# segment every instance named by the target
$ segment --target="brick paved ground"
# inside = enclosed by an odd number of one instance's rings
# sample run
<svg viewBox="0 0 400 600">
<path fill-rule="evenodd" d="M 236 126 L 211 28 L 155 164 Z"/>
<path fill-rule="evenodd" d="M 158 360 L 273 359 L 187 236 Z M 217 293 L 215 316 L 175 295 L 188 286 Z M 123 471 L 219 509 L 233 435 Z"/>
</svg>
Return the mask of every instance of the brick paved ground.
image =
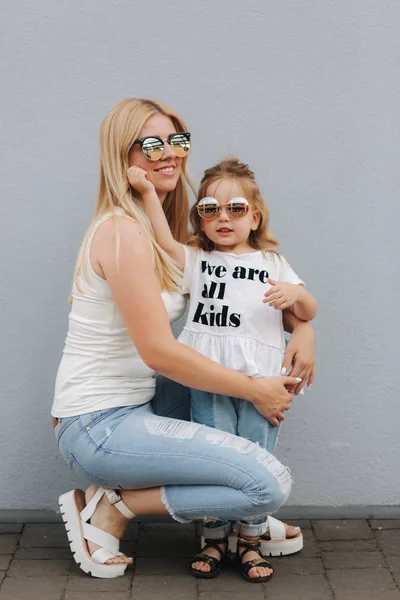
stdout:
<svg viewBox="0 0 400 600">
<path fill-rule="evenodd" d="M 131 525 L 122 545 L 122 550 L 136 556 L 136 567 L 128 570 L 125 576 L 114 580 L 95 579 L 81 573 L 72 560 L 63 526 L 55 524 L 0 525 L 0 600 L 248 600 L 389 600 L 400 600 L 400 520 L 393 521 L 361 520 L 335 521 L 301 521 L 305 539 L 305 547 L 300 554 L 272 560 L 276 570 L 273 580 L 266 584 L 253 585 L 242 580 L 232 567 L 227 566 L 219 578 L 212 580 L 196 580 L 187 573 L 188 560 L 197 550 L 197 541 L 192 527 L 172 523 Z"/>
</svg>

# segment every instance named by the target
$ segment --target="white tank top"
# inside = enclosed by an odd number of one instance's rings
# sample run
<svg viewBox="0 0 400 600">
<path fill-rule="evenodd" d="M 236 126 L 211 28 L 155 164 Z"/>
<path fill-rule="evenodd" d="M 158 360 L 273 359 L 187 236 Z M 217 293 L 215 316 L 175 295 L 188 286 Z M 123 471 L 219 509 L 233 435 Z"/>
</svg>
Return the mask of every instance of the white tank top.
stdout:
<svg viewBox="0 0 400 600">
<path fill-rule="evenodd" d="M 74 284 L 72 294 L 73 301 L 69 319 L 69 327 L 62 358 L 57 375 L 54 400 L 51 412 L 54 417 L 70 417 L 108 408 L 142 404 L 151 400 L 155 390 L 155 373 L 141 359 L 111 294 L 107 281 L 95 273 L 90 263 L 90 249 L 93 238 L 100 225 L 113 215 L 109 213 L 97 221 L 91 234 L 84 259 L 87 265 L 88 279 L 82 277 L 80 281 L 81 293 Z M 162 296 L 171 323 L 183 314 L 186 301 L 179 293 L 162 292 Z"/>
</svg>

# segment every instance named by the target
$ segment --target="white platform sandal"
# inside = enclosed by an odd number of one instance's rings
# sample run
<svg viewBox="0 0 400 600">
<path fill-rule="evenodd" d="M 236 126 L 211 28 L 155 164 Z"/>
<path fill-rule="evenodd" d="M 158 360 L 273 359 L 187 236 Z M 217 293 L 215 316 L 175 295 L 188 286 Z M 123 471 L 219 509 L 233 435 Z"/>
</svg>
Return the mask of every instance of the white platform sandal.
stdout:
<svg viewBox="0 0 400 600">
<path fill-rule="evenodd" d="M 300 551 L 303 547 L 303 536 L 300 527 L 297 534 L 294 537 L 286 538 L 286 530 L 285 523 L 269 515 L 267 520 L 269 531 L 269 539 L 265 539 L 261 536 L 261 551 L 264 556 L 280 556 L 289 555 Z"/>
<path fill-rule="evenodd" d="M 131 519 L 136 517 L 123 502 L 119 493 L 113 490 L 107 490 L 100 487 L 86 506 L 84 491 L 76 489 L 60 496 L 59 501 L 62 518 L 65 524 L 70 545 L 75 561 L 83 571 L 99 578 L 115 578 L 123 575 L 128 564 L 104 564 L 108 559 L 123 555 L 119 550 L 119 540 L 110 534 L 88 523 L 93 515 L 100 500 L 105 494 L 112 505 L 116 507 L 126 518 Z M 87 541 L 93 542 L 100 547 L 90 556 Z"/>
</svg>

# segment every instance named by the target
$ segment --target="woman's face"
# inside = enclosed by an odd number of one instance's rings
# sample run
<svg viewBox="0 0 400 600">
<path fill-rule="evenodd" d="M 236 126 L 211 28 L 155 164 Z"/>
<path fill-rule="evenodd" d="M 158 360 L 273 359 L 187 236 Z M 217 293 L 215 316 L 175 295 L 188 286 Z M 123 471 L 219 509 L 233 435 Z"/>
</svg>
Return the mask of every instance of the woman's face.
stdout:
<svg viewBox="0 0 400 600">
<path fill-rule="evenodd" d="M 162 204 L 165 199 L 167 193 L 175 189 L 182 170 L 182 158 L 176 157 L 168 143 L 164 142 L 164 154 L 161 159 L 157 161 L 151 161 L 144 156 L 140 144 L 135 144 L 132 148 L 129 155 L 129 166 L 138 166 L 146 171 L 148 180 L 152 182 Z M 147 136 L 158 136 L 164 140 L 171 134 L 177 131 L 171 119 L 164 115 L 157 113 L 150 117 L 145 123 L 138 136 L 140 138 Z"/>
</svg>

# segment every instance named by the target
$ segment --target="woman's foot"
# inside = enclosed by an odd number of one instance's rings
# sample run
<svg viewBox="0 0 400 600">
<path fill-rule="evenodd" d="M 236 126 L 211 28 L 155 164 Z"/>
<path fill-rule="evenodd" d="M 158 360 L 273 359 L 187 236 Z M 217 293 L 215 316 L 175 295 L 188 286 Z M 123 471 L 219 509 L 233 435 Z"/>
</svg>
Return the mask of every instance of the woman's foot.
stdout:
<svg viewBox="0 0 400 600">
<path fill-rule="evenodd" d="M 247 573 L 250 578 L 253 579 L 268 577 L 272 576 L 274 569 L 263 566 L 254 566 Z M 258 551 L 250 550 L 244 554 L 243 553 L 241 560 L 242 564 L 252 561 L 258 561 L 262 564 L 263 560 Z M 238 553 L 241 554 L 246 550 L 248 544 L 241 544 L 239 540 L 238 545 Z M 253 544 L 257 544 L 261 538 L 257 537 L 253 537 L 251 538 L 245 538 L 248 543 Z"/>
<path fill-rule="evenodd" d="M 112 535 L 118 539 L 122 537 L 129 520 L 124 516 L 113 506 L 104 494 L 97 506 L 95 511 L 90 521 L 90 524 Z M 133 564 L 133 559 L 122 554 L 106 560 L 105 564 Z M 98 487 L 94 485 L 90 485 L 85 493 L 86 505 L 96 493 Z M 92 542 L 87 541 L 88 548 L 91 555 L 100 547 Z"/>
<path fill-rule="evenodd" d="M 299 552 L 303 547 L 303 536 L 300 528 L 288 525 L 272 516 L 268 516 L 267 521 L 267 530 L 261 537 L 261 551 L 264 556 L 277 556 L 293 554 Z"/>
</svg>

